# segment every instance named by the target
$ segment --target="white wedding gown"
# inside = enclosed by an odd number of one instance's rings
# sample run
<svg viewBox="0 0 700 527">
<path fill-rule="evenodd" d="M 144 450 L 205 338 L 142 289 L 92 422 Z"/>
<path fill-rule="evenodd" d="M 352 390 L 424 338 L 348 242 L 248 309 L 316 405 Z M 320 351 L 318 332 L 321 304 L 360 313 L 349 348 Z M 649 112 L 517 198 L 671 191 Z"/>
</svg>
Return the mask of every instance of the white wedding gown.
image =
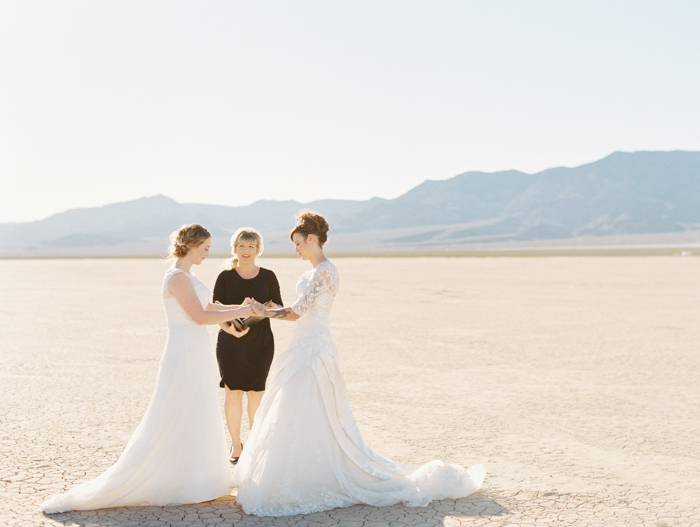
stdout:
<svg viewBox="0 0 700 527">
<path fill-rule="evenodd" d="M 339 286 L 339 275 L 336 267 L 328 260 L 301 276 L 297 284 L 298 299 L 290 308 L 300 316 L 287 349 L 275 357 L 261 404 L 256 414 L 254 426 L 233 474 L 234 484 L 239 487 L 237 499 L 246 513 L 261 516 L 282 516 L 308 513 L 359 504 L 386 506 L 401 502 L 408 506 L 427 506 L 433 499 L 460 498 L 475 492 L 481 487 L 485 474 L 484 466 L 476 465 L 467 470 L 454 464 L 432 461 L 420 467 L 392 462 L 369 449 L 362 439 L 351 411 L 344 381 L 339 368 L 337 351 L 329 330 L 328 321 L 332 305 Z"/>
<path fill-rule="evenodd" d="M 185 272 L 174 268 L 165 273 L 162 292 L 168 327 L 168 337 L 160 364 L 154 393 L 143 418 L 117 462 L 95 479 L 82 483 L 63 494 L 52 496 L 40 506 L 45 513 L 54 513 L 72 510 L 89 510 L 112 507 L 195 503 L 214 499 L 230 493 L 231 474 L 217 391 L 218 373 L 213 359 L 212 348 L 207 327 L 196 324 L 186 313 L 168 290 L 168 281 L 175 273 Z M 196 294 L 204 307 L 208 304 L 210 297 L 209 289 L 193 275 L 185 273 L 192 281 Z"/>
</svg>

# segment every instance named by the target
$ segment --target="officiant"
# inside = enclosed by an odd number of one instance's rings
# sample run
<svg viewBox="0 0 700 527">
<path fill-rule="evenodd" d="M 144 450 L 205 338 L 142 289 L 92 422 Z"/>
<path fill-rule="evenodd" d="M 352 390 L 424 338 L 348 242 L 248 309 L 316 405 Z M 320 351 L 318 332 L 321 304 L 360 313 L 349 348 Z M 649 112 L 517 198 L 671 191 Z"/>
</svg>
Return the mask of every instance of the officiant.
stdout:
<svg viewBox="0 0 700 527">
<path fill-rule="evenodd" d="M 264 319 L 240 332 L 228 323 L 221 325 L 217 340 L 216 353 L 221 377 L 220 386 L 225 389 L 224 413 L 232 441 L 229 459 L 232 464 L 236 464 L 243 448 L 241 440 L 241 429 L 243 410 L 243 395 L 247 397 L 247 412 L 251 429 L 254 422 L 254 417 L 264 393 L 267 376 L 274 356 L 274 339 L 269 319 Z M 269 301 L 276 306 L 283 306 L 277 276 L 270 270 L 257 266 L 255 259 L 263 253 L 263 238 L 255 229 L 246 227 L 237 230 L 231 239 L 232 257 L 227 263 L 227 269 L 221 272 L 217 278 L 213 293 L 213 301 L 223 304 L 242 304 L 246 298 L 252 298 L 262 303 Z"/>
</svg>

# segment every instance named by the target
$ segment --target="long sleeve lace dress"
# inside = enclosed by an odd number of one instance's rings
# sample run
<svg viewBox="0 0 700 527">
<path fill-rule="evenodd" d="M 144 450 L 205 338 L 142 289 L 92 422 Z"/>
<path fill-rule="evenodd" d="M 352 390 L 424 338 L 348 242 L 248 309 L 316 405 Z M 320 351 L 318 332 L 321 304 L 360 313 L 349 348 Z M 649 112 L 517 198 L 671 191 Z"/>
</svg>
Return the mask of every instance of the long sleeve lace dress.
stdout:
<svg viewBox="0 0 700 527">
<path fill-rule="evenodd" d="M 475 465 L 469 469 L 440 461 L 432 461 L 419 467 L 394 462 L 375 453 L 364 443 L 350 408 L 346 387 L 339 368 L 337 351 L 329 329 L 329 318 L 333 301 L 339 289 L 339 274 L 334 264 L 326 260 L 315 268 L 303 274 L 297 284 L 298 299 L 290 308 L 300 316 L 287 349 L 276 357 L 272 365 L 265 394 L 255 418 L 255 424 L 234 472 L 234 485 L 239 487 L 237 498 L 246 513 L 261 516 L 282 516 L 308 513 L 359 504 L 386 506 L 401 502 L 408 506 L 427 506 L 433 499 L 466 497 L 481 487 L 485 473 L 483 466 Z"/>
</svg>

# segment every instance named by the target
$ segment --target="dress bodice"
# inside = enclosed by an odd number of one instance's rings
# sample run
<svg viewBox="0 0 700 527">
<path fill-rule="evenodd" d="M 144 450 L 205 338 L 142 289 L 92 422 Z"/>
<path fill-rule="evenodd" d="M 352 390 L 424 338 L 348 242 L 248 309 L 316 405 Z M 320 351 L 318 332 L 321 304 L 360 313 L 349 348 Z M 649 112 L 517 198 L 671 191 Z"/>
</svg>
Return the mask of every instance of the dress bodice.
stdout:
<svg viewBox="0 0 700 527">
<path fill-rule="evenodd" d="M 204 308 L 209 304 L 210 292 L 206 285 L 198 279 L 195 275 L 176 268 L 170 268 L 165 275 L 162 288 L 162 297 L 168 326 L 199 326 L 183 309 L 177 300 L 168 289 L 168 284 L 171 277 L 178 273 L 184 273 L 191 281 L 197 296 Z"/>
<path fill-rule="evenodd" d="M 294 312 L 302 316 L 296 323 L 293 339 L 303 338 L 311 333 L 319 336 L 323 335 L 331 338 L 328 324 L 331 310 L 335 297 L 339 289 L 339 273 L 334 264 L 329 261 L 325 261 L 301 275 L 296 285 L 297 299 L 291 307 Z"/>
</svg>

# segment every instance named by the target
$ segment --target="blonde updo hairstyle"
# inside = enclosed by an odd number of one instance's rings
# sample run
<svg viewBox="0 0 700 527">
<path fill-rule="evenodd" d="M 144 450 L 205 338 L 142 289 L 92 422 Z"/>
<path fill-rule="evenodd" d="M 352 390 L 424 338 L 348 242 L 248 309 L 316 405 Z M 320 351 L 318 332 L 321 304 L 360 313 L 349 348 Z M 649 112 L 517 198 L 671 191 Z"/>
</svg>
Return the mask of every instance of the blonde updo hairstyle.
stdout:
<svg viewBox="0 0 700 527">
<path fill-rule="evenodd" d="M 299 212 L 295 217 L 297 224 L 290 234 L 290 238 L 293 242 L 293 237 L 296 232 L 307 237 L 311 234 L 316 236 L 321 247 L 327 242 L 327 234 L 329 230 L 329 226 L 326 220 L 322 215 L 306 210 Z"/>
<path fill-rule="evenodd" d="M 207 229 L 198 224 L 183 225 L 178 231 L 173 232 L 170 236 L 170 244 L 168 257 L 181 258 L 187 255 L 189 251 L 197 247 L 212 236 Z"/>
<path fill-rule="evenodd" d="M 238 266 L 238 258 L 235 253 L 237 245 L 242 242 L 252 242 L 257 248 L 256 257 L 262 255 L 264 247 L 262 236 L 255 229 L 248 227 L 242 227 L 237 230 L 231 238 L 230 242 L 233 257 L 227 262 L 227 269 L 232 270 Z"/>
</svg>

